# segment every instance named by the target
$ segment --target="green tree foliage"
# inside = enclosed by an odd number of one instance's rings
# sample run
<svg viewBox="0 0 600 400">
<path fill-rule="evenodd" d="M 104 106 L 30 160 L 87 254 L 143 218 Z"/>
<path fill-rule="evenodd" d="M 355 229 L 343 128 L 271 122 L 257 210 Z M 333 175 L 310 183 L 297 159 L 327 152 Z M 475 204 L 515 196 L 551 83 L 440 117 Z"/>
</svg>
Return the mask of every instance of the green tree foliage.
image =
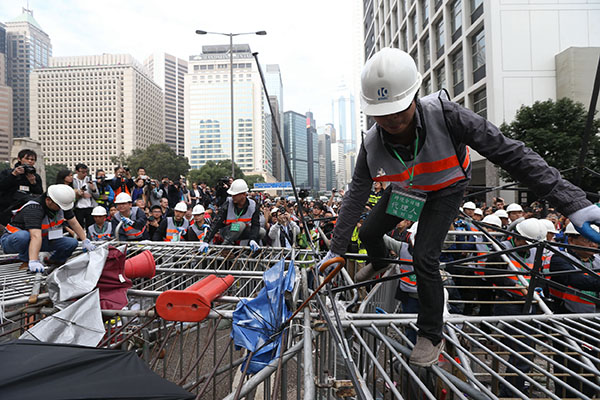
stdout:
<svg viewBox="0 0 600 400">
<path fill-rule="evenodd" d="M 51 164 L 45 166 L 46 176 L 46 185 L 49 186 L 56 183 L 56 179 L 58 172 L 64 169 L 68 169 L 67 165 L 61 164 Z"/>
<path fill-rule="evenodd" d="M 245 178 L 244 178 L 248 185 L 250 189 L 252 189 L 254 184 L 257 183 L 262 183 L 266 181 L 262 175 L 246 175 Z"/>
<path fill-rule="evenodd" d="M 547 163 L 561 171 L 577 166 L 587 115 L 587 111 L 581 103 L 577 103 L 567 98 L 563 98 L 556 101 L 549 100 L 541 102 L 536 102 L 531 106 L 523 106 L 517 111 L 514 121 L 509 124 L 501 124 L 500 129 L 508 137 L 522 141 L 545 159 Z M 600 127 L 600 120 L 595 120 L 589 140 L 588 150 L 585 161 L 585 167 L 600 173 L 600 138 L 596 135 Z M 600 187 L 600 179 L 592 174 L 584 172 L 581 187 L 585 190 L 596 193 Z M 564 177 L 573 182 L 576 174 L 576 169 L 562 173 Z M 507 174 L 503 174 L 507 179 L 511 180 Z"/>
<path fill-rule="evenodd" d="M 11 165 L 7 162 L 0 162 L 0 171 L 10 168 L 11 168 Z"/>
<path fill-rule="evenodd" d="M 213 188 L 216 185 L 217 181 L 225 177 L 231 176 L 231 160 L 222 160 L 217 162 L 211 161 L 206 162 L 200 169 L 190 171 L 189 177 L 189 181 L 193 182 L 203 181 Z M 245 178 L 245 176 L 241 169 L 235 164 L 235 178 Z"/>
<path fill-rule="evenodd" d="M 144 149 L 135 149 L 126 159 L 124 165 L 128 166 L 133 177 L 139 167 L 144 167 L 149 176 L 159 179 L 163 176 L 167 176 L 173 179 L 178 179 L 181 175 L 185 176 L 190 168 L 187 158 L 177 154 L 165 143 L 153 144 Z"/>
</svg>

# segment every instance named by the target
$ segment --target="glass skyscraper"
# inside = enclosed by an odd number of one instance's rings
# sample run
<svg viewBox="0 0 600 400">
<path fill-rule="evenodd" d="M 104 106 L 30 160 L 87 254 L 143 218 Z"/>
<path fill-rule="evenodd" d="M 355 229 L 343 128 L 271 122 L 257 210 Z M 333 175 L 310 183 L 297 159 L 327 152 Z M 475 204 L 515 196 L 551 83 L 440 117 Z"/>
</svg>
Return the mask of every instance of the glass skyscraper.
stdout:
<svg viewBox="0 0 600 400">
<path fill-rule="evenodd" d="M 290 163 L 290 167 L 296 185 L 301 188 L 310 188 L 308 155 L 309 157 L 308 144 L 308 133 L 306 120 L 306 116 L 293 111 L 286 111 L 284 114 L 284 143 L 286 154 Z M 286 172 L 286 179 L 289 180 L 289 176 Z"/>
</svg>

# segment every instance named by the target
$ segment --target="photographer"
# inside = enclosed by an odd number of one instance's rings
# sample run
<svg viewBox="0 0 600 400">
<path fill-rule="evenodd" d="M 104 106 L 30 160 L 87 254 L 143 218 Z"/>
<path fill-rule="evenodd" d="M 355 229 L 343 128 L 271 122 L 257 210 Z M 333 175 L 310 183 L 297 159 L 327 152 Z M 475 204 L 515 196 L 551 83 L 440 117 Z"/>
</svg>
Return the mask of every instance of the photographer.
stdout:
<svg viewBox="0 0 600 400">
<path fill-rule="evenodd" d="M 151 207 L 151 214 L 147 218 L 147 224 L 149 236 L 151 239 L 154 235 L 154 234 L 158 228 L 163 219 L 163 214 L 162 209 L 159 205 L 155 205 Z"/>
<path fill-rule="evenodd" d="M 79 223 L 83 228 L 85 230 L 94 223 L 91 213 L 96 204 L 95 200 L 100 196 L 97 188 L 88 175 L 88 167 L 84 164 L 81 163 L 76 165 L 76 170 L 77 174 L 73 177 L 73 186 L 76 196 L 76 202 L 74 210 L 75 215 Z"/>
<path fill-rule="evenodd" d="M 168 200 L 169 206 L 173 210 L 177 204 L 181 201 L 183 193 L 182 192 L 181 183 L 178 179 L 169 185 L 167 190 L 167 194 L 166 196 Z"/>
<path fill-rule="evenodd" d="M 272 241 L 272 247 L 282 247 L 289 248 L 296 247 L 296 240 L 297 236 L 300 232 L 300 229 L 296 223 L 290 219 L 290 214 L 282 207 L 278 210 L 277 217 L 277 222 L 270 227 L 269 236 Z"/>
<path fill-rule="evenodd" d="M 108 211 L 110 205 L 114 199 L 115 195 L 114 191 L 110 185 L 106 180 L 106 174 L 104 170 L 99 169 L 96 173 L 96 178 L 95 183 L 97 187 L 99 195 L 96 201 L 97 204 L 103 207 Z"/>
<path fill-rule="evenodd" d="M 114 168 L 115 177 L 109 182 L 114 192 L 115 196 L 121 193 L 126 193 L 130 195 L 134 185 L 133 179 L 132 179 L 128 168 L 118 166 Z"/>
<path fill-rule="evenodd" d="M 18 160 L 14 167 L 6 169 L 0 172 L 0 222 L 5 225 L 12 218 L 11 210 L 16 208 L 31 199 L 42 194 L 43 190 L 41 177 L 37 174 L 34 165 L 37 160 L 37 155 L 33 150 L 23 149 L 17 155 Z"/>
<path fill-rule="evenodd" d="M 163 191 L 159 188 L 159 184 L 157 180 L 154 180 L 148 177 L 145 181 L 144 192 L 147 202 L 147 206 L 151 207 L 160 205 L 160 200 L 163 196 Z"/>
<path fill-rule="evenodd" d="M 230 182 L 230 178 L 228 177 L 224 177 L 217 182 L 216 187 L 216 193 L 215 197 L 217 207 L 219 207 L 224 203 L 228 196 L 227 192 L 229 188 Z"/>
</svg>

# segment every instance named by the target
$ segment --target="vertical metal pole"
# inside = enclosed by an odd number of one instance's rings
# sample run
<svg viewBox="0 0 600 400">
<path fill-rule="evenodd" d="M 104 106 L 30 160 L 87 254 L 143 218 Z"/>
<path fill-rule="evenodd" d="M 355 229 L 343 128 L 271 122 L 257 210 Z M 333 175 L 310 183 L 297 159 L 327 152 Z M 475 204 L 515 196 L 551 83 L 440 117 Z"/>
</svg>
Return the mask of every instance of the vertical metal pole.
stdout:
<svg viewBox="0 0 600 400">
<path fill-rule="evenodd" d="M 600 60 L 599 58 L 594 82 L 587 119 L 582 138 L 581 147 L 578 162 L 575 182 L 579 187 L 581 184 L 582 176 L 585 163 L 585 159 L 588 151 L 588 146 L 590 134 L 593 125 L 596 106 L 600 89 Z"/>
<path fill-rule="evenodd" d="M 234 158 L 234 99 L 233 95 L 234 91 L 233 75 L 233 33 L 229 33 L 230 41 L 230 97 L 231 119 L 231 160 L 232 164 L 231 171 L 231 177 L 233 178 L 235 177 Z"/>
</svg>

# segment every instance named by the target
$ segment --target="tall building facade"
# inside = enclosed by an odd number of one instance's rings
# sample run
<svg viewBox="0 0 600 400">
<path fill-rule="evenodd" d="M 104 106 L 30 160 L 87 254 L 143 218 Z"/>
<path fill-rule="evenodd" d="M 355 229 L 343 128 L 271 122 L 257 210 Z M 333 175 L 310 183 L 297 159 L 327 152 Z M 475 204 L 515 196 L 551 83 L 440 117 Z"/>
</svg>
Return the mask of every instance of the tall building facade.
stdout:
<svg viewBox="0 0 600 400">
<path fill-rule="evenodd" d="M 283 85 L 280 68 L 278 64 L 267 64 L 264 72 L 266 87 L 269 94 L 269 101 L 273 110 L 280 134 L 283 135 Z M 269 118 L 267 118 L 267 126 L 270 126 L 272 141 L 272 152 L 273 176 L 278 181 L 284 181 L 285 171 L 283 152 L 276 136 L 278 131 L 273 127 L 274 123 L 268 108 L 265 111 L 269 111 Z"/>
<path fill-rule="evenodd" d="M 318 190 L 319 186 L 319 153 L 318 136 L 315 119 L 312 112 L 307 112 L 306 115 L 307 143 L 308 155 L 307 159 L 308 163 L 309 187 L 313 188 Z"/>
<path fill-rule="evenodd" d="M 186 154 L 193 169 L 198 169 L 208 161 L 231 159 L 232 137 L 232 129 L 230 109 L 230 62 L 229 45 L 211 45 L 202 47 L 202 54 L 190 57 L 185 85 L 186 106 L 185 110 Z M 265 103 L 260 75 L 249 45 L 245 44 L 233 45 L 233 78 L 234 128 L 233 132 L 234 148 L 234 161 L 245 173 L 262 174 L 267 180 L 272 179 L 272 137 L 265 134 Z"/>
<path fill-rule="evenodd" d="M 62 57 L 51 58 L 49 67 L 35 70 L 31 73 L 31 138 L 41 142 L 46 158 L 46 164 L 64 164 L 71 168 L 82 161 L 93 171 L 99 168 L 111 170 L 115 165 L 110 158 L 114 156 L 126 156 L 135 149 L 144 148 L 151 144 L 164 142 L 164 110 L 162 89 L 150 78 L 143 66 L 130 55 L 118 55 L 105 54 L 96 56 Z"/>
<path fill-rule="evenodd" d="M 344 82 L 337 87 L 336 94 L 332 102 L 332 107 L 333 123 L 336 128 L 338 135 L 336 141 L 344 144 L 345 151 L 350 151 L 356 149 L 357 127 L 356 106 L 354 96 Z"/>
<path fill-rule="evenodd" d="M 452 100 L 470 109 L 498 125 L 504 122 L 510 123 L 520 106 L 531 105 L 537 100 L 557 99 L 557 70 L 555 56 L 570 47 L 600 47 L 600 3 L 582 0 L 545 2 L 523 2 L 486 0 L 365 0 L 363 10 L 364 42 L 365 60 L 384 47 L 399 48 L 409 53 L 415 60 L 423 78 L 420 96 L 426 95 L 443 88 L 447 89 Z M 499 180 L 496 168 L 475 152 L 471 152 L 473 163 L 473 185 L 496 186 Z M 490 201 L 495 192 L 487 196 Z M 508 192 L 502 196 L 512 197 Z"/>
<path fill-rule="evenodd" d="M 179 155 L 184 155 L 185 151 L 185 133 L 184 102 L 185 76 L 188 70 L 188 65 L 187 61 L 165 53 L 154 53 L 145 60 L 144 65 L 156 83 L 160 86 L 164 93 L 164 120 L 165 124 L 164 128 L 165 142 Z"/>
<path fill-rule="evenodd" d="M 7 84 L 6 77 L 7 79 L 6 32 L 6 28 L 4 24 L 0 23 L 0 162 L 5 162 L 9 161 L 13 130 L 12 123 L 12 116 L 13 112 L 12 105 L 13 97 L 12 90 Z"/>
<path fill-rule="evenodd" d="M 310 185 L 308 153 L 308 133 L 306 121 L 306 115 L 301 114 L 293 111 L 286 111 L 284 114 L 284 142 L 285 152 L 289 162 L 292 176 L 297 187 L 302 188 L 313 189 Z M 285 179 L 289 181 L 290 175 L 286 173 Z"/>
<path fill-rule="evenodd" d="M 331 152 L 331 136 L 322 129 L 318 129 L 318 155 L 319 183 L 319 189 L 321 192 L 330 190 L 334 187 L 333 180 L 335 168 L 332 161 Z"/>
<path fill-rule="evenodd" d="M 33 17 L 33 11 L 24 8 L 21 15 L 6 23 L 7 40 L 6 38 L 8 63 L 7 84 L 12 88 L 13 96 L 13 137 L 30 137 L 30 74 L 34 69 L 46 67 L 52 54 L 52 48 L 50 38 Z"/>
</svg>

